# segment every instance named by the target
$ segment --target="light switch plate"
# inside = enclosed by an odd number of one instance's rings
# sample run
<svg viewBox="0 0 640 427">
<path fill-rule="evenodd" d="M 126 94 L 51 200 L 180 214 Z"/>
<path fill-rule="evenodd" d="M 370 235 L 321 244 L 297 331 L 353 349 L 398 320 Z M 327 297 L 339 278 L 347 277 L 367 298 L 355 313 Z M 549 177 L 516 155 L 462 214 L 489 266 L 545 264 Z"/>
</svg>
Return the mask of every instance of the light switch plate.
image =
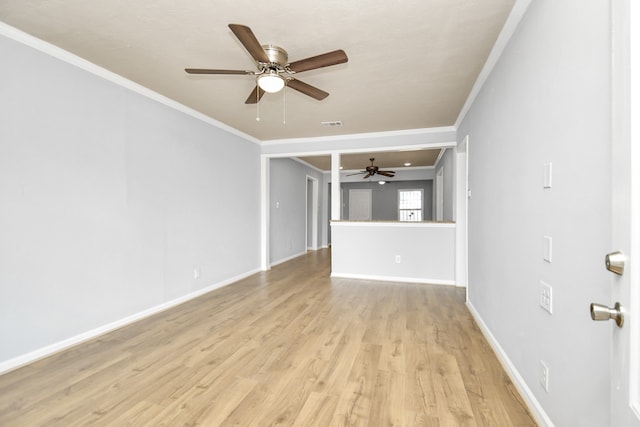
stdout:
<svg viewBox="0 0 640 427">
<path fill-rule="evenodd" d="M 552 260 L 552 237 L 550 236 L 544 236 L 543 245 L 543 259 L 551 264 Z"/>
<path fill-rule="evenodd" d="M 551 188 L 552 186 L 552 163 L 545 163 L 544 166 L 544 182 L 543 187 L 546 188 Z"/>
</svg>

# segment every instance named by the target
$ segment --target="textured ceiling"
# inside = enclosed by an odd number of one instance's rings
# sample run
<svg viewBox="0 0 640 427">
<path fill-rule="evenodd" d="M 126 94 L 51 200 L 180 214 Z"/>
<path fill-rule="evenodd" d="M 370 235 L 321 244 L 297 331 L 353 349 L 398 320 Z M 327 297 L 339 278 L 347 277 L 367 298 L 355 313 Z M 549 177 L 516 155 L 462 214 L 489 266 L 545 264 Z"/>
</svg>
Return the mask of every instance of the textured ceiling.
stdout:
<svg viewBox="0 0 640 427">
<path fill-rule="evenodd" d="M 513 5 L 514 0 L 416 0 L 410 1 L 366 0 L 272 0 L 268 2 L 241 0 L 199 0 L 184 2 L 172 0 L 114 0 L 98 2 L 82 0 L 2 0 L 0 4 L 0 20 L 138 83 L 260 140 L 299 138 L 438 127 L 453 125 Z M 255 70 L 255 66 L 250 56 L 228 28 L 229 22 L 248 25 L 262 44 L 270 43 L 284 47 L 293 61 L 342 48 L 350 58 L 348 63 L 297 74 L 296 78 L 330 93 L 328 99 L 318 101 L 293 90 L 265 95 L 259 105 L 260 121 L 256 121 L 257 107 L 243 103 L 255 85 L 254 76 L 195 76 L 184 73 L 184 67 Z M 344 126 L 324 127 L 320 122 L 341 120 Z"/>
</svg>

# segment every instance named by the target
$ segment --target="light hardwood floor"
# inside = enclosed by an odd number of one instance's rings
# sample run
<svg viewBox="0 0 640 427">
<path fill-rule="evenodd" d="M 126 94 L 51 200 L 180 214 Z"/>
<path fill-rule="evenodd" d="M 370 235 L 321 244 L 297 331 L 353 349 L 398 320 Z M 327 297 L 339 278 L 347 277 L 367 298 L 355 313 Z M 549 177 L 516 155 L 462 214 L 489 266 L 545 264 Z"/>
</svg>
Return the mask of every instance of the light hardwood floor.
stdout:
<svg viewBox="0 0 640 427">
<path fill-rule="evenodd" d="M 450 426 L 531 426 L 536 424 L 464 305 L 464 291 L 451 287 L 329 278 L 330 251 L 322 250 L 301 257 L 101 337 L 22 368 L 0 376 L 0 426 L 205 426 L 228 425 L 251 426 L 289 425 Z"/>
</svg>

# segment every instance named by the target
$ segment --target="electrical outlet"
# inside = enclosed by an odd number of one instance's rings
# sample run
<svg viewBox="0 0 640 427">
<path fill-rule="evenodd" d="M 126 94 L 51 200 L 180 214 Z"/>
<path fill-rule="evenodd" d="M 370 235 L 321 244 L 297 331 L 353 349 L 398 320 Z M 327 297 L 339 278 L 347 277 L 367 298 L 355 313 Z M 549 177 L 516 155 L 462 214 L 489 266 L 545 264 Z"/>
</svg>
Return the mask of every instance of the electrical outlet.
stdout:
<svg viewBox="0 0 640 427">
<path fill-rule="evenodd" d="M 401 257 L 400 255 L 396 255 L 395 258 L 395 262 L 397 263 L 401 263 Z"/>
<path fill-rule="evenodd" d="M 539 303 L 541 307 L 551 314 L 552 314 L 552 287 L 544 282 L 540 280 L 539 295 Z"/>
<path fill-rule="evenodd" d="M 194 279 L 199 279 L 200 277 L 200 270 L 197 266 L 193 271 L 193 275 Z"/>
<path fill-rule="evenodd" d="M 540 364 L 539 380 L 541 385 L 546 392 L 548 392 L 549 386 L 549 369 L 547 365 L 541 359 Z"/>
</svg>

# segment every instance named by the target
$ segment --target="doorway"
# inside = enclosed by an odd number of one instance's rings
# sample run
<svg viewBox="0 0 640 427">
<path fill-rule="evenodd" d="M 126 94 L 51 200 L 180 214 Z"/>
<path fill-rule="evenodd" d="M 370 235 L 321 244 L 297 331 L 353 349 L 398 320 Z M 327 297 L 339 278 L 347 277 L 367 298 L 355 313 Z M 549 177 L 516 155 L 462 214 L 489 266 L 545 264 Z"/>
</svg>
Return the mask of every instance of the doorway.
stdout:
<svg viewBox="0 0 640 427">
<path fill-rule="evenodd" d="M 457 147 L 456 156 L 456 164 L 455 168 L 456 174 L 455 211 L 456 233 L 456 273 L 455 277 L 456 285 L 462 287 L 466 287 L 468 280 L 468 253 L 467 249 L 468 243 L 468 230 L 467 226 L 468 214 L 468 199 L 469 195 L 468 182 L 468 152 L 469 136 L 467 135 Z"/>
<path fill-rule="evenodd" d="M 307 250 L 318 250 L 318 180 L 312 176 L 306 175 L 306 246 Z"/>
<path fill-rule="evenodd" d="M 436 177 L 435 184 L 436 188 L 435 190 L 436 194 L 435 213 L 435 221 L 443 221 L 444 195 L 444 171 L 442 166 L 437 172 Z"/>
</svg>

